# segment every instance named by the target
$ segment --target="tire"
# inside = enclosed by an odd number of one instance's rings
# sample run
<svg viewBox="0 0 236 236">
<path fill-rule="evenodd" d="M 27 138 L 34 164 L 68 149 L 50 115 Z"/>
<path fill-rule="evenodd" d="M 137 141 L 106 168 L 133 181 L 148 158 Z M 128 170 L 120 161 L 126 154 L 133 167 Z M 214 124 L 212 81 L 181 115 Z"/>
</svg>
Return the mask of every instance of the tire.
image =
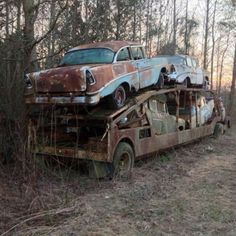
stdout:
<svg viewBox="0 0 236 236">
<path fill-rule="evenodd" d="M 191 86 L 190 79 L 188 78 L 186 78 L 183 83 L 184 87 L 189 88 L 191 87 L 190 84 Z"/>
<path fill-rule="evenodd" d="M 220 123 L 216 123 L 214 130 L 213 136 L 216 138 L 217 138 L 224 133 L 224 125 Z"/>
<path fill-rule="evenodd" d="M 114 154 L 113 159 L 111 171 L 111 177 L 113 178 L 117 178 L 126 179 L 130 178 L 132 171 L 134 163 L 134 153 L 132 148 L 128 143 L 124 142 L 120 142 L 117 146 L 117 147 Z"/>
<path fill-rule="evenodd" d="M 204 80 L 202 84 L 201 83 L 199 87 L 206 90 L 206 82 Z"/>
<path fill-rule="evenodd" d="M 159 77 L 157 84 L 156 82 L 155 87 L 155 88 L 159 89 L 163 89 L 164 87 L 164 75 L 161 71 Z"/>
<path fill-rule="evenodd" d="M 118 86 L 112 94 L 108 97 L 109 101 L 109 107 L 113 109 L 118 109 L 122 107 L 123 106 L 124 106 L 127 96 L 125 88 L 121 85 L 119 86 Z"/>
</svg>

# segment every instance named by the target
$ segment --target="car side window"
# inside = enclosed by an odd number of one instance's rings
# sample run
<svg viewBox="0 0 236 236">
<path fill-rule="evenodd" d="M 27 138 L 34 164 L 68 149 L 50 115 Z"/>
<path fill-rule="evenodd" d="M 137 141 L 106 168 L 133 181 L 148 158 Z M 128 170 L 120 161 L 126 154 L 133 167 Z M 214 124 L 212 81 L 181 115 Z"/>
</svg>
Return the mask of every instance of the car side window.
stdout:
<svg viewBox="0 0 236 236">
<path fill-rule="evenodd" d="M 128 49 L 129 48 L 125 48 L 121 49 L 122 50 L 118 53 L 117 57 L 117 61 L 123 61 L 130 60 L 130 55 Z"/>
<path fill-rule="evenodd" d="M 192 67 L 192 63 L 191 58 L 187 57 L 187 65 L 190 67 Z"/>
<path fill-rule="evenodd" d="M 183 59 L 183 60 L 182 64 L 186 66 L 187 66 L 187 62 L 186 59 Z"/>
<path fill-rule="evenodd" d="M 193 58 L 192 60 L 192 64 L 195 69 L 197 67 L 197 63 Z"/>
<path fill-rule="evenodd" d="M 142 47 L 132 47 L 131 49 L 132 55 L 134 60 L 137 60 L 145 58 L 144 55 Z"/>
<path fill-rule="evenodd" d="M 185 65 L 186 65 L 186 61 L 184 59 L 180 59 L 180 63 L 178 64 Z"/>
</svg>

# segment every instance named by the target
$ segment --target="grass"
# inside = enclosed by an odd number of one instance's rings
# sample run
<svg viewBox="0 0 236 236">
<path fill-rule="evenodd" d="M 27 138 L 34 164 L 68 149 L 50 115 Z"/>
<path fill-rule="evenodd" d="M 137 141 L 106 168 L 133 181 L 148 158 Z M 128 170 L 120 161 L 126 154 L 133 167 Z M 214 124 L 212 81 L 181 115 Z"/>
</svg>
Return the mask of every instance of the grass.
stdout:
<svg viewBox="0 0 236 236">
<path fill-rule="evenodd" d="M 20 221 L 29 217 L 29 221 L 15 228 L 16 236 L 20 230 L 21 235 L 106 235 L 216 235 L 236 235 L 235 231 L 236 207 L 234 200 L 236 195 L 235 182 L 235 170 L 236 166 L 235 151 L 236 135 L 231 136 L 224 136 L 217 140 L 208 138 L 198 143 L 160 154 L 159 158 L 143 161 L 141 167 L 135 168 L 132 179 L 126 182 L 122 181 L 92 180 L 80 175 L 72 168 L 49 167 L 39 159 L 37 164 L 42 174 L 38 180 L 35 194 L 30 199 L 28 187 L 22 188 L 23 196 L 28 196 L 29 202 L 22 202 L 22 208 L 27 210 L 16 213 L 16 204 L 19 200 L 19 195 L 12 191 L 6 196 L 12 196 L 7 199 L 3 209 L 8 215 L 12 215 L 12 220 L 0 229 L 2 233 Z M 36 204 L 38 199 L 44 203 L 41 208 Z M 213 148 L 210 152 L 206 150 L 208 146 Z M 38 217 L 31 219 L 32 214 Z M 35 204 L 31 204 L 34 198 Z M 6 189 L 11 185 L 7 184 Z M 2 185 L 6 184 L 2 180 Z M 27 211 L 30 207 L 31 211 Z"/>
<path fill-rule="evenodd" d="M 223 204 L 219 202 L 210 202 L 200 211 L 202 212 L 201 216 L 201 220 L 206 221 L 213 221 L 217 223 L 229 223 L 235 220 L 235 215 L 233 211 L 229 209 L 226 209 L 225 206 L 221 205 Z"/>
</svg>

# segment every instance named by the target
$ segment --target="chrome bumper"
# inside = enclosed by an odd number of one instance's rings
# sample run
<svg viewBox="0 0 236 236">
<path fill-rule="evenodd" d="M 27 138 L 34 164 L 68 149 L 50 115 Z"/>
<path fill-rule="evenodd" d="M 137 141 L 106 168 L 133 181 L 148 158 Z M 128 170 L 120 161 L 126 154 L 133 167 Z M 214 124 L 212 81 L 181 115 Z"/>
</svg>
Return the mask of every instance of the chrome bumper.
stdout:
<svg viewBox="0 0 236 236">
<path fill-rule="evenodd" d="M 25 103 L 28 104 L 69 104 L 79 104 L 92 105 L 96 105 L 100 100 L 100 95 L 98 94 L 94 94 L 96 95 L 84 96 L 33 96 L 35 95 L 27 96 L 25 98 Z"/>
</svg>

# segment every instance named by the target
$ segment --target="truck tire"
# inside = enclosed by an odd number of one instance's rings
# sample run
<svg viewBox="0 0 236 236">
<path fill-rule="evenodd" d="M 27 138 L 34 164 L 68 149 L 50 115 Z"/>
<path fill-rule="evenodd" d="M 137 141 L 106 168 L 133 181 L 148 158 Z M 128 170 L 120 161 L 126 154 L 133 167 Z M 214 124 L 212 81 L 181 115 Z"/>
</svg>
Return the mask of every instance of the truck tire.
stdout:
<svg viewBox="0 0 236 236">
<path fill-rule="evenodd" d="M 132 148 L 128 143 L 124 142 L 120 142 L 117 146 L 117 147 L 114 154 L 113 159 L 111 171 L 111 177 L 113 178 L 117 178 L 126 179 L 130 178 L 132 171 L 134 163 L 134 153 Z"/>
<path fill-rule="evenodd" d="M 189 78 L 186 78 L 183 82 L 184 87 L 189 88 L 191 87 L 191 83 Z"/>
<path fill-rule="evenodd" d="M 217 138 L 224 133 L 224 125 L 221 123 L 216 123 L 214 130 L 214 133 L 213 134 L 215 138 Z"/>
</svg>

